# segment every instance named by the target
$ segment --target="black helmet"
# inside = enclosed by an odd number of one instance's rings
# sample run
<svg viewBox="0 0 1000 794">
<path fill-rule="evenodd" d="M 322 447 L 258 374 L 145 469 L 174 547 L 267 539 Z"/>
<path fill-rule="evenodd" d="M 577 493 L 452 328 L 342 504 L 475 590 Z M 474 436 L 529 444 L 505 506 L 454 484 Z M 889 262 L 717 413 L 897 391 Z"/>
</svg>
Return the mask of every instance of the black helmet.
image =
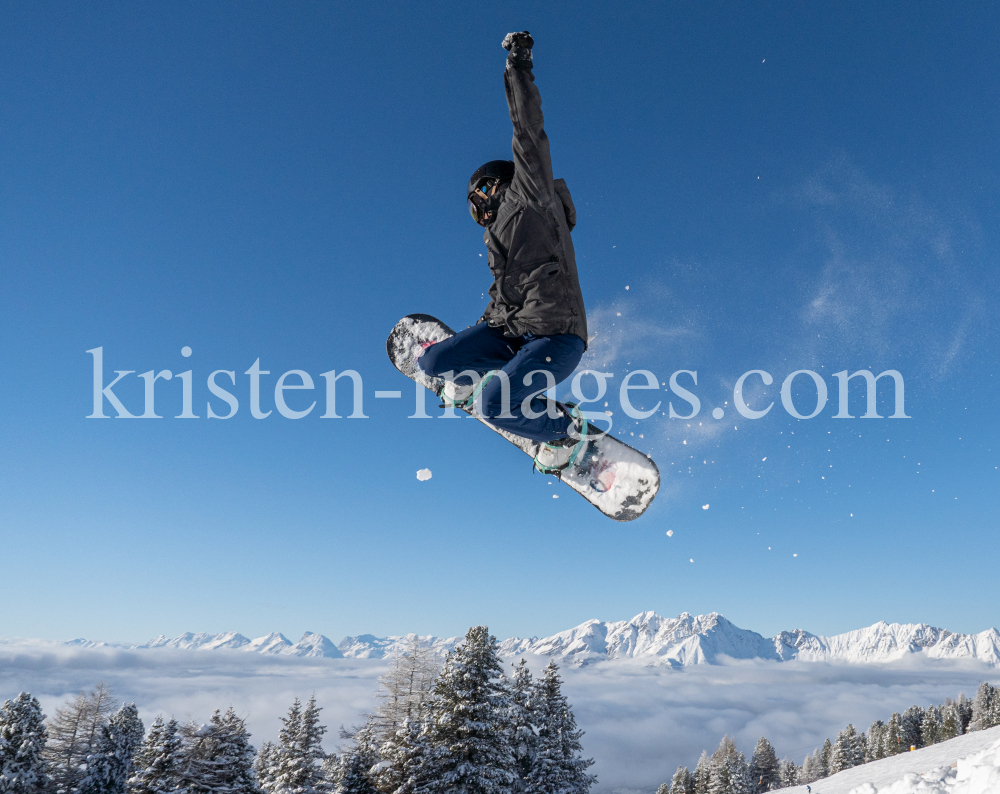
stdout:
<svg viewBox="0 0 1000 794">
<path fill-rule="evenodd" d="M 513 161 L 507 160 L 494 160 L 486 163 L 477 169 L 471 177 L 468 184 L 467 195 L 471 194 L 481 185 L 479 184 L 487 179 L 495 179 L 500 183 L 508 182 L 512 181 L 515 171 L 515 165 Z"/>
<path fill-rule="evenodd" d="M 495 160 L 486 163 L 475 171 L 468 183 L 467 196 L 470 213 L 477 223 L 484 226 L 491 222 L 502 198 L 500 192 L 491 190 L 494 186 L 512 182 L 515 170 L 515 165 L 512 161 L 504 160 Z"/>
</svg>

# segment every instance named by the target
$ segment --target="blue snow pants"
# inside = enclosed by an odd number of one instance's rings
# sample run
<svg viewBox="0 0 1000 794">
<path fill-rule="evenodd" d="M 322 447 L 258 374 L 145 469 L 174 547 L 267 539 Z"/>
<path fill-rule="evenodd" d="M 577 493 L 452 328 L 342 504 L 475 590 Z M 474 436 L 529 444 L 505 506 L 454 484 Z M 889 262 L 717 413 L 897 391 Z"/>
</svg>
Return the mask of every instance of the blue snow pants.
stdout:
<svg viewBox="0 0 1000 794">
<path fill-rule="evenodd" d="M 571 419 L 560 411 L 555 419 L 545 411 L 549 401 L 543 396 L 536 396 L 528 404 L 529 409 L 540 416 L 534 419 L 523 415 L 522 404 L 526 397 L 546 387 L 546 377 L 541 374 L 534 375 L 526 386 L 524 377 L 535 370 L 550 371 L 556 384 L 572 375 L 582 357 L 585 347 L 583 340 L 574 334 L 539 336 L 529 334 L 519 337 L 506 337 L 501 328 L 493 328 L 483 321 L 427 348 L 417 362 L 421 370 L 431 376 L 440 377 L 451 371 L 456 375 L 467 370 L 483 375 L 492 370 L 499 370 L 506 374 L 510 389 L 508 417 L 503 417 L 503 382 L 500 376 L 492 377 L 481 393 L 481 408 L 483 415 L 496 427 L 539 442 L 551 441 L 567 437 Z M 458 384 L 471 384 L 474 380 L 468 375 L 454 379 Z"/>
</svg>

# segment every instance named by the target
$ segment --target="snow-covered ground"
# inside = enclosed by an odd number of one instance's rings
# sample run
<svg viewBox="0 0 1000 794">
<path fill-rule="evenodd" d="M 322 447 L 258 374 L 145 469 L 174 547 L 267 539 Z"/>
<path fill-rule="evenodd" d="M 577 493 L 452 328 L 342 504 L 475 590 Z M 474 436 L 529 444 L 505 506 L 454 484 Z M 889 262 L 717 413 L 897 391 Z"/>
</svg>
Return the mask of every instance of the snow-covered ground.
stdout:
<svg viewBox="0 0 1000 794">
<path fill-rule="evenodd" d="M 1000 726 L 986 730 L 971 733 L 936 745 L 856 767 L 811 784 L 813 794 L 1000 794 Z M 789 794 L 807 794 L 806 785 L 781 790 Z"/>
</svg>

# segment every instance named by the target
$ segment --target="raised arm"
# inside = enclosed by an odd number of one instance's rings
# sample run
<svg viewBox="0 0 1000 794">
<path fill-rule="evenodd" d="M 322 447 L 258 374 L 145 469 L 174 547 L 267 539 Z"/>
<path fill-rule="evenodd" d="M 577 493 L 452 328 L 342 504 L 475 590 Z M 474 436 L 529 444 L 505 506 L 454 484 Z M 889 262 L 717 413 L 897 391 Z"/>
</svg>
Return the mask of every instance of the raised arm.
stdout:
<svg viewBox="0 0 1000 794">
<path fill-rule="evenodd" d="M 503 42 L 504 48 L 510 51 L 504 74 L 505 88 L 513 129 L 513 140 L 512 144 L 515 173 L 512 188 L 529 200 L 543 205 L 549 203 L 553 195 L 553 176 L 548 138 L 544 130 L 540 93 L 535 85 L 532 70 L 532 53 L 533 41 L 528 31 L 516 33 L 508 33 Z"/>
</svg>

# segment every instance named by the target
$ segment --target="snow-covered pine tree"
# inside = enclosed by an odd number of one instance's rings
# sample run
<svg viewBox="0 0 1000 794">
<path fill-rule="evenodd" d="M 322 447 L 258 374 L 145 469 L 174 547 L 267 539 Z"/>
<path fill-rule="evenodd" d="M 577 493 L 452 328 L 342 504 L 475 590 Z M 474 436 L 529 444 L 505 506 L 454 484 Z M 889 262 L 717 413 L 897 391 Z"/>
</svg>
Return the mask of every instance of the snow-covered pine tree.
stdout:
<svg viewBox="0 0 1000 794">
<path fill-rule="evenodd" d="M 924 747 L 929 746 L 937 743 L 941 741 L 943 726 L 943 721 L 940 710 L 933 704 L 924 711 L 924 718 L 921 725 L 921 740 Z"/>
<path fill-rule="evenodd" d="M 209 723 L 201 726 L 191 723 L 183 728 L 184 741 L 183 756 L 179 773 L 181 780 L 179 789 L 186 794 L 261 794 L 254 770 L 255 753 L 243 722 L 230 707 L 224 715 L 217 709 Z"/>
<path fill-rule="evenodd" d="M 670 784 L 663 783 L 656 794 L 686 794 L 687 779 L 690 774 L 686 767 L 678 766 Z"/>
<path fill-rule="evenodd" d="M 710 774 L 708 788 L 708 794 L 732 794 L 731 763 L 738 754 L 734 741 L 726 734 L 711 757 L 709 765 Z"/>
<path fill-rule="evenodd" d="M 231 706 L 220 718 L 218 710 L 213 716 L 211 724 L 215 730 L 214 760 L 217 768 L 216 783 L 212 790 L 212 794 L 261 794 L 253 769 L 255 751 L 249 740 L 250 735 L 246 728 L 244 720 L 238 717 Z"/>
<path fill-rule="evenodd" d="M 820 779 L 823 777 L 823 773 L 822 762 L 819 755 L 818 747 L 813 753 L 805 757 L 800 774 L 801 783 L 808 784 Z"/>
<path fill-rule="evenodd" d="M 855 728 L 850 724 L 839 733 L 836 741 L 833 746 L 829 768 L 831 775 L 858 765 L 864 761 L 858 758 L 859 738 Z"/>
<path fill-rule="evenodd" d="M 758 741 L 753 752 L 750 763 L 750 773 L 756 787 L 756 791 L 761 793 L 770 791 L 776 787 L 778 780 L 778 760 L 773 747 L 765 737 L 761 737 Z"/>
<path fill-rule="evenodd" d="M 514 668 L 510 681 L 512 745 L 515 760 L 516 790 L 523 790 L 532 774 L 535 765 L 538 748 L 538 737 L 535 726 L 544 717 L 535 711 L 540 692 L 536 694 L 536 688 L 526 661 L 522 658 Z"/>
<path fill-rule="evenodd" d="M 15 699 L 5 701 L 0 709 L 0 794 L 41 794 L 49 784 L 46 762 L 43 753 L 47 738 L 47 730 L 38 700 L 26 692 L 21 692 Z"/>
<path fill-rule="evenodd" d="M 321 794 L 326 787 L 321 765 L 325 755 L 320 744 L 327 727 L 319 725 L 319 711 L 313 695 L 303 709 L 298 697 L 294 700 L 287 717 L 282 718 L 283 727 L 279 733 L 279 742 L 271 751 L 271 764 L 265 774 L 269 787 L 268 794 Z"/>
<path fill-rule="evenodd" d="M 883 757 L 890 757 L 910 749 L 908 745 L 904 749 L 901 724 L 901 715 L 898 713 L 893 713 L 890 718 L 883 736 Z"/>
<path fill-rule="evenodd" d="M 102 728 L 93 752 L 87 757 L 85 774 L 77 789 L 77 794 L 124 794 L 132 771 L 133 757 L 143 739 L 143 726 L 134 703 L 123 705 Z"/>
<path fill-rule="evenodd" d="M 972 714 L 967 731 L 985 730 L 1000 723 L 1000 697 L 996 688 L 989 683 L 984 681 L 980 686 L 972 702 Z"/>
<path fill-rule="evenodd" d="M 797 785 L 800 771 L 796 764 L 792 761 L 788 759 L 784 759 L 779 764 L 779 780 L 781 788 L 785 788 Z"/>
<path fill-rule="evenodd" d="M 256 780 L 261 789 L 269 794 L 274 790 L 273 772 L 277 761 L 277 749 L 273 742 L 266 741 L 260 747 L 255 757 L 253 765 Z"/>
<path fill-rule="evenodd" d="M 828 737 L 821 746 L 819 755 L 822 765 L 823 777 L 828 777 L 831 773 L 831 758 L 833 750 L 833 745 L 830 739 Z"/>
<path fill-rule="evenodd" d="M 900 722 L 900 729 L 902 744 L 902 751 L 908 752 L 912 746 L 918 749 L 923 746 L 922 742 L 921 731 L 924 715 L 924 711 L 921 707 L 914 705 L 909 708 L 902 714 Z"/>
<path fill-rule="evenodd" d="M 359 745 L 355 745 L 339 756 L 336 782 L 332 790 L 334 794 L 379 794 L 369 774 L 371 766 L 370 760 Z"/>
<path fill-rule="evenodd" d="M 709 769 L 708 794 L 732 794 L 729 762 L 728 758 L 717 759 L 713 758 L 710 763 Z"/>
<path fill-rule="evenodd" d="M 133 761 L 133 773 L 128 782 L 129 794 L 165 794 L 176 791 L 181 786 L 182 744 L 177 721 L 172 719 L 164 723 L 162 716 L 157 716 L 150 728 L 145 740 L 136 752 Z"/>
<path fill-rule="evenodd" d="M 941 741 L 946 741 L 957 736 L 961 735 L 962 729 L 961 718 L 955 703 L 949 703 L 942 709 Z"/>
<path fill-rule="evenodd" d="M 972 718 L 972 701 L 965 696 L 964 693 L 960 693 L 959 697 L 955 704 L 957 712 L 961 720 L 962 729 L 961 734 L 968 732 L 970 723 Z"/>
<path fill-rule="evenodd" d="M 354 787 L 361 784 L 356 775 L 363 773 L 369 784 L 378 789 L 378 775 L 385 772 L 385 790 L 391 792 L 399 788 L 399 776 L 393 776 L 391 765 L 382 758 L 378 735 L 382 731 L 371 718 L 362 727 L 346 730 L 341 726 L 340 735 L 341 739 L 350 740 L 350 744 L 345 746 L 339 753 L 329 754 L 320 766 L 322 776 L 329 791 L 335 791 L 343 784 Z M 387 758 L 397 741 L 394 736 L 392 741 L 383 742 Z M 403 725 L 408 725 L 408 721 L 404 721 Z"/>
<path fill-rule="evenodd" d="M 742 752 L 730 757 L 728 761 L 728 768 L 731 794 L 756 794 L 756 781 L 752 778 L 749 765 L 743 753 Z"/>
<path fill-rule="evenodd" d="M 876 720 L 870 727 L 866 737 L 866 743 L 864 753 L 864 762 L 866 763 L 884 758 L 884 736 L 886 729 L 885 723 L 881 720 Z"/>
<path fill-rule="evenodd" d="M 865 753 L 867 742 L 866 733 L 862 732 L 856 735 L 853 744 L 853 758 L 856 767 L 865 763 Z"/>
<path fill-rule="evenodd" d="M 394 794 L 414 794 L 428 791 L 428 783 L 433 789 L 434 781 L 428 777 L 429 771 L 435 768 L 439 757 L 447 752 L 447 748 L 435 747 L 430 744 L 421 722 L 406 720 L 397 732 L 394 741 L 384 743 L 380 751 L 381 761 L 370 770 L 371 776 L 377 790 Z"/>
<path fill-rule="evenodd" d="M 707 751 L 703 751 L 700 757 L 694 773 L 695 783 L 695 790 L 694 794 L 708 794 L 708 792 L 711 776 L 711 762 L 709 757 Z"/>
<path fill-rule="evenodd" d="M 69 794 L 77 788 L 82 778 L 82 769 L 88 756 L 94 751 L 101 729 L 115 709 L 115 705 L 110 688 L 102 682 L 89 693 L 81 692 L 65 704 L 55 710 L 55 714 L 47 719 L 48 740 L 45 752 L 53 794 Z"/>
<path fill-rule="evenodd" d="M 433 695 L 427 703 L 427 715 L 422 737 L 429 746 L 418 767 L 413 770 L 414 789 L 432 794 L 461 790 L 467 794 L 507 794 L 514 783 L 514 757 L 511 745 L 510 696 L 498 654 L 498 644 L 485 625 L 469 628 L 463 643 L 448 654 L 442 670 L 435 683 Z"/>
<path fill-rule="evenodd" d="M 550 661 L 534 687 L 532 711 L 537 731 L 530 773 L 526 781 L 528 790 L 535 794 L 586 794 L 597 779 L 586 771 L 595 761 L 583 758 L 581 741 L 584 732 L 577 728 L 572 708 L 561 691 L 562 682 L 555 661 Z"/>
</svg>

